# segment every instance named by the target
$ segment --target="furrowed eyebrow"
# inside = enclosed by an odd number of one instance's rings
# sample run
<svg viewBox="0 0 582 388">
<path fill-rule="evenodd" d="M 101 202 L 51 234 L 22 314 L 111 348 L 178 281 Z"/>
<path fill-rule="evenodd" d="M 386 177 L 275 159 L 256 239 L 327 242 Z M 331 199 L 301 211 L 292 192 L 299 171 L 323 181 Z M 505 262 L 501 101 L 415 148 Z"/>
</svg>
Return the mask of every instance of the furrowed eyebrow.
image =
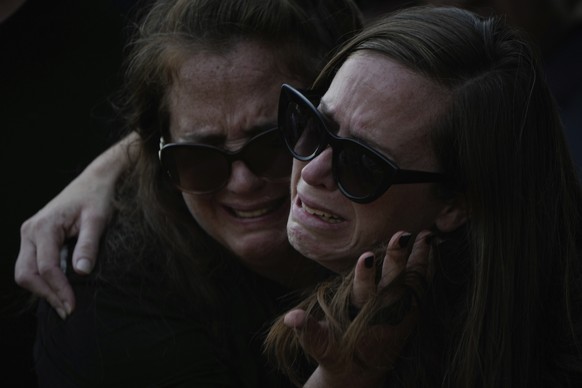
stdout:
<svg viewBox="0 0 582 388">
<path fill-rule="evenodd" d="M 395 160 L 392 152 L 374 141 L 367 139 L 363 138 L 359 136 L 352 133 L 354 132 L 348 129 L 348 136 L 344 137 L 355 140 L 379 152 L 391 161 Z M 319 106 L 317 108 L 320 113 L 324 117 L 329 128 L 334 134 L 338 134 L 340 126 L 331 116 L 327 111 L 324 103 L 320 102 Z"/>
<path fill-rule="evenodd" d="M 200 135 L 192 134 L 182 139 L 179 143 L 183 143 L 202 144 L 214 146 L 219 147 L 224 146 L 226 140 L 226 136 L 222 133 L 218 134 L 210 133 Z M 274 123 L 265 124 L 252 127 L 244 131 L 248 140 L 257 135 L 268 130 L 276 127 L 277 125 Z"/>
<path fill-rule="evenodd" d="M 328 127 L 328 129 L 332 131 L 332 133 L 336 134 L 339 132 L 340 126 L 333 118 L 333 117 L 326 108 L 324 103 L 320 101 L 319 105 L 315 107 L 323 117 L 325 119 L 325 123 Z"/>
<path fill-rule="evenodd" d="M 276 122 L 272 122 L 274 123 L 270 123 L 259 125 L 260 126 L 255 126 L 245 131 L 245 132 L 249 134 L 249 138 L 253 137 L 257 135 L 270 129 L 276 128 L 278 126 Z"/>
</svg>

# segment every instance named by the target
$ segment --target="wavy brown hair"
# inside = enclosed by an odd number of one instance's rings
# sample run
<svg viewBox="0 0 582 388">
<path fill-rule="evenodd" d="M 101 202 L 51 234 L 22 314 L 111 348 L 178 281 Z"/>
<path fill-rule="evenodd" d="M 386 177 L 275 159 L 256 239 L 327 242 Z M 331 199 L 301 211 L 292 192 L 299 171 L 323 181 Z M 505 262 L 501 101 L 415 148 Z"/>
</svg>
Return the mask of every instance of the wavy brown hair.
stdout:
<svg viewBox="0 0 582 388">
<path fill-rule="evenodd" d="M 555 102 L 546 84 L 536 51 L 519 32 L 509 27 L 502 19 L 481 17 L 458 8 L 418 7 L 399 11 L 375 23 L 347 43 L 325 68 L 315 84 L 316 90 L 325 91 L 342 63 L 356 51 L 369 50 L 382 54 L 448 90 L 452 97 L 447 110 L 433 123 L 432 142 L 438 161 L 466 199 L 470 220 L 451 236 L 443 236 L 445 243 L 434 249 L 433 270 L 426 295 L 421 304 L 418 325 L 389 378 L 394 386 L 418 387 L 575 387 L 582 383 L 582 189 L 564 137 Z M 300 306 L 331 322 L 330 341 L 335 348 L 344 349 L 343 358 L 357 358 L 354 347 L 383 306 L 376 299 L 363 309 L 354 323 L 349 319 L 348 307 L 352 275 L 326 284 Z M 279 359 L 280 367 L 290 373 L 296 373 L 294 362 L 300 358 L 300 345 L 292 330 L 285 327 L 280 318 L 271 330 L 266 348 Z"/>
</svg>

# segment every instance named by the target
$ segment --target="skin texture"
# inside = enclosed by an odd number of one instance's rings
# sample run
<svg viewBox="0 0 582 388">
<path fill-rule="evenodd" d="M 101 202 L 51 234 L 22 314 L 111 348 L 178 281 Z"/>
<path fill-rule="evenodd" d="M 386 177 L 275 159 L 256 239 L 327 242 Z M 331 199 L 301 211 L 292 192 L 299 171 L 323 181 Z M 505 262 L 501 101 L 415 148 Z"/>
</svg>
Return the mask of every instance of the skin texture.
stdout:
<svg viewBox="0 0 582 388">
<path fill-rule="evenodd" d="M 116 145 L 106 151 L 89 165 L 84 172 L 80 175 L 46 206 L 22 225 L 20 250 L 15 267 L 15 279 L 18 284 L 36 294 L 45 297 L 63 319 L 72 312 L 75 306 L 75 299 L 73 291 L 59 263 L 62 248 L 68 238 L 78 236 L 73 255 L 73 266 L 78 273 L 87 274 L 93 270 L 94 259 L 97 255 L 100 239 L 113 213 L 113 206 L 110 201 L 114 196 L 115 182 L 124 169 L 128 168 L 129 161 L 126 155 L 135 153 L 137 148 L 133 145 L 137 138 L 137 133 L 132 133 Z M 55 222 L 51 209 L 62 209 L 58 217 L 59 222 Z M 88 202 L 93 206 L 85 206 Z"/>
<path fill-rule="evenodd" d="M 186 58 L 177 73 L 177 78 L 169 94 L 171 139 L 166 142 L 202 142 L 236 151 L 251 137 L 261 131 L 275 126 L 280 85 L 284 82 L 304 86 L 302 82 L 288 75 L 276 60 L 273 51 L 254 42 L 241 42 L 223 54 L 200 51 Z M 72 214 L 73 223 L 64 225 L 55 223 L 49 206 L 22 226 L 24 236 L 15 269 L 15 278 L 18 284 L 47 299 L 63 319 L 75 309 L 74 293 L 58 264 L 59 248 L 69 236 L 80 236 L 73 255 L 73 263 L 76 270 L 83 273 L 91 272 L 98 248 L 98 243 L 112 212 L 110 201 L 117 177 L 127 166 L 126 153 L 138 136 L 133 134 L 97 159 L 76 180 L 80 184 L 68 186 L 51 204 Z M 288 243 L 285 229 L 289 208 L 289 180 L 269 182 L 252 174 L 241 161 L 233 163 L 231 177 L 226 186 L 218 192 L 205 196 L 184 194 L 184 199 L 192 215 L 210 235 L 240 257 L 242 262 L 257 273 L 288 286 L 300 286 L 313 279 L 304 273 L 313 272 L 313 264 L 295 252 Z M 93 208 L 84 206 L 86 198 L 92 198 Z M 37 252 L 42 252 L 37 262 Z"/>
<path fill-rule="evenodd" d="M 193 142 L 209 144 L 233 151 L 240 149 L 247 140 L 257 133 L 276 126 L 277 98 L 281 84 L 290 80 L 275 60 L 273 52 L 254 42 L 242 42 L 224 54 L 197 52 L 187 58 L 181 67 L 169 95 L 170 109 L 170 133 L 172 142 Z M 232 173 L 225 187 L 209 195 L 198 195 L 183 193 L 184 200 L 191 214 L 207 233 L 230 250 L 252 269 L 260 273 L 280 272 L 279 266 L 290 261 L 285 255 L 291 252 L 287 239 L 285 227 L 289 210 L 289 178 L 273 182 L 254 175 L 242 161 L 235 161 L 232 167 Z"/>
<path fill-rule="evenodd" d="M 415 326 L 417 318 L 417 305 L 413 305 L 411 309 L 402 321 L 396 325 L 381 325 L 371 326 L 368 334 L 358 342 L 358 350 L 363 358 L 372 365 L 380 366 L 376 368 L 363 367 L 355 362 L 342 362 L 336 359 L 338 352 L 327 350 L 328 345 L 327 321 L 317 321 L 307 316 L 304 310 L 296 309 L 287 313 L 284 318 L 285 325 L 292 327 L 300 338 L 304 350 L 318 362 L 318 367 L 305 384 L 304 388 L 314 387 L 357 388 L 386 387 L 385 380 L 390 372 L 390 366 L 394 363 L 406 341 Z M 387 287 L 403 270 L 415 271 L 423 277 L 427 276 L 427 271 L 430 249 L 429 231 L 421 231 L 414 240 L 410 253 L 407 247 L 399 244 L 400 238 L 407 232 L 397 232 L 390 240 L 383 259 L 379 283 L 375 281 L 377 268 L 370 261 L 377 260 L 370 251 L 362 254 L 355 265 L 354 281 L 351 296 L 351 304 L 357 308 L 362 308 L 367 301 L 382 288 Z M 417 291 L 419 295 L 423 294 L 421 284 L 411 284 Z"/>
<path fill-rule="evenodd" d="M 351 268 L 356 258 L 364 251 L 387 243 L 389 238 L 400 229 L 414 233 L 435 225 L 442 230 L 451 228 L 447 221 L 454 210 L 448 203 L 436 197 L 433 183 L 392 185 L 377 201 L 363 205 L 352 202 L 342 195 L 334 181 L 331 170 L 331 147 L 313 160 L 307 163 L 295 161 L 292 176 L 292 204 L 287 229 L 291 244 L 304 255 L 337 272 Z M 350 57 L 340 69 L 323 98 L 319 110 L 338 125 L 340 136 L 360 139 L 378 150 L 394 161 L 402 168 L 429 171 L 439 171 L 439 166 L 435 160 L 428 137 L 430 124 L 437 114 L 445 108 L 447 100 L 446 92 L 426 79 L 405 69 L 385 56 L 367 50 Z"/>
</svg>

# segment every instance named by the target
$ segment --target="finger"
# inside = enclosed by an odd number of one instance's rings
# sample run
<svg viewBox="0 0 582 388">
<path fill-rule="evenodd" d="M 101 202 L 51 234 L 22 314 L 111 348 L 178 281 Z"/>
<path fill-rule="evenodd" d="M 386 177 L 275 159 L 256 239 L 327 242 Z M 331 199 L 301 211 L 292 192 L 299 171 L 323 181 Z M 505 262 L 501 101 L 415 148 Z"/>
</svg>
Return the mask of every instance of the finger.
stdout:
<svg viewBox="0 0 582 388">
<path fill-rule="evenodd" d="M 427 271 L 431 249 L 432 233 L 428 231 L 423 231 L 417 236 L 407 263 L 406 268 L 410 276 L 407 276 L 406 282 L 415 292 L 417 297 L 420 297 L 425 288 L 427 277 Z"/>
<path fill-rule="evenodd" d="M 39 279 L 44 279 L 46 285 L 50 287 L 51 293 L 45 297 L 49 303 L 59 314 L 63 319 L 72 313 L 76 305 L 75 295 L 67 277 L 60 265 L 58 266 L 45 267 L 46 262 L 43 262 L 42 266 L 39 270 Z"/>
<path fill-rule="evenodd" d="M 63 319 L 66 317 L 66 308 L 58 296 L 40 274 L 37 265 L 36 254 L 36 250 L 33 244 L 27 239 L 22 239 L 20 249 L 15 265 L 14 273 L 15 281 L 19 286 L 46 300 L 57 312 Z"/>
<path fill-rule="evenodd" d="M 52 292 L 44 298 L 57 310 L 62 317 L 60 309 L 63 309 L 67 315 L 71 313 L 74 308 L 75 300 L 73 291 L 62 268 L 62 262 L 67 258 L 62 256 L 61 252 L 65 243 L 66 233 L 62 227 L 55 226 L 55 223 L 44 223 L 41 218 L 38 227 L 34 234 L 37 243 L 37 247 L 35 257 L 38 275 L 43 281 L 50 288 Z"/>
<path fill-rule="evenodd" d="M 376 272 L 375 259 L 373 253 L 367 252 L 360 256 L 356 264 L 354 278 L 353 288 L 351 296 L 351 303 L 355 308 L 360 309 L 376 292 L 375 276 Z"/>
<path fill-rule="evenodd" d="M 38 267 L 38 272 L 42 275 L 44 268 L 56 267 L 60 268 L 60 249 L 63 245 L 64 241 L 64 233 L 63 229 L 50 222 L 45 218 L 38 218 L 36 222 L 32 222 L 30 228 L 24 225 L 21 231 L 22 241 L 27 240 L 35 247 L 34 258 Z M 45 279 L 46 281 L 50 283 L 49 279 Z"/>
<path fill-rule="evenodd" d="M 305 322 L 306 314 L 304 310 L 300 309 L 295 309 L 286 313 L 284 317 L 283 323 L 288 327 L 295 329 L 299 329 L 303 328 Z"/>
<path fill-rule="evenodd" d="M 399 231 L 393 235 L 389 242 L 382 267 L 382 274 L 381 279 L 378 285 L 379 288 L 383 288 L 389 284 L 405 269 L 408 256 L 408 245 L 411 238 L 411 234 L 403 231 Z"/>
<path fill-rule="evenodd" d="M 414 244 L 409 258 L 406 267 L 409 270 L 413 270 L 425 277 L 427 273 L 428 262 L 431 248 L 432 234 L 430 231 L 422 231 L 417 237 Z"/>
<path fill-rule="evenodd" d="M 21 226 L 21 245 L 15 268 L 15 280 L 19 285 L 37 295 L 46 299 L 62 318 L 72 311 L 71 304 L 66 302 L 66 297 L 72 295 L 72 289 L 67 290 L 68 284 L 65 276 L 60 268 L 60 259 L 59 246 L 64 238 L 62 229 L 55 227 L 50 223 L 46 223 L 42 217 L 34 221 L 28 220 Z M 65 289 L 61 289 L 64 283 Z"/>
<path fill-rule="evenodd" d="M 72 261 L 75 272 L 81 275 L 86 275 L 92 272 L 95 264 L 99 248 L 99 243 L 107 223 L 103 217 L 98 217 L 84 216 L 81 220 L 78 239 L 74 249 Z"/>
<path fill-rule="evenodd" d="M 40 276 L 46 283 L 49 286 L 60 302 L 67 315 L 73 311 L 75 304 L 75 299 L 73 291 L 65 274 L 61 266 L 61 260 L 66 260 L 66 256 L 63 258 L 60 252 L 56 261 L 51 258 L 51 260 L 38 260 L 38 272 Z M 58 310 L 51 298 L 47 298 L 50 304 Z"/>
<path fill-rule="evenodd" d="M 304 351 L 320 363 L 324 361 L 329 353 L 328 340 L 328 334 L 326 322 L 320 322 L 308 316 L 304 310 L 296 309 L 287 313 L 284 318 L 284 324 L 295 329 L 296 334 Z"/>
</svg>

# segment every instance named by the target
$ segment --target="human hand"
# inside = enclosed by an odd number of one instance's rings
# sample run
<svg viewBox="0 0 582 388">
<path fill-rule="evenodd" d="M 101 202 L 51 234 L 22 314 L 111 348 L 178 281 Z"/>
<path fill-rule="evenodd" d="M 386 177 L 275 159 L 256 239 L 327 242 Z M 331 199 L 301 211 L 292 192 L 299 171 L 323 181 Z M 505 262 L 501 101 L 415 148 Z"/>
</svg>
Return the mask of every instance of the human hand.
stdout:
<svg viewBox="0 0 582 388">
<path fill-rule="evenodd" d="M 96 260 L 100 239 L 113 212 L 112 200 L 114 196 L 116 180 L 126 167 L 128 147 L 136 136 L 129 136 L 96 159 L 56 197 L 31 218 L 24 222 L 21 228 L 21 241 L 19 254 L 15 266 L 15 280 L 18 285 L 47 300 L 63 319 L 72 312 L 75 306 L 75 299 L 73 291 L 61 267 L 61 256 L 67 240 L 77 237 L 77 241 L 73 252 L 72 261 L 74 271 L 82 275 L 91 273 Z"/>
<path fill-rule="evenodd" d="M 294 328 L 299 338 L 304 351 L 318 362 L 318 367 L 306 383 L 304 387 L 366 387 L 383 386 L 407 339 L 415 327 L 418 313 L 416 299 L 422 296 L 426 277 L 430 247 L 431 232 L 423 231 L 417 237 L 410 253 L 407 248 L 410 235 L 403 232 L 396 233 L 390 240 L 382 266 L 380 278 L 377 282 L 376 269 L 373 255 L 369 252 L 362 254 L 355 267 L 351 298 L 353 319 L 341 341 L 330 344 L 329 322 L 325 320 L 316 320 L 308 316 L 304 310 L 293 310 L 286 314 L 284 321 L 285 325 Z M 394 281 L 406 270 L 405 278 L 399 282 Z M 352 346 L 354 350 L 345 352 L 346 342 L 348 346 Z M 399 287 L 393 287 L 395 283 L 400 283 Z M 381 319 L 384 314 L 389 320 Z M 374 310 L 379 314 L 371 315 Z"/>
</svg>

